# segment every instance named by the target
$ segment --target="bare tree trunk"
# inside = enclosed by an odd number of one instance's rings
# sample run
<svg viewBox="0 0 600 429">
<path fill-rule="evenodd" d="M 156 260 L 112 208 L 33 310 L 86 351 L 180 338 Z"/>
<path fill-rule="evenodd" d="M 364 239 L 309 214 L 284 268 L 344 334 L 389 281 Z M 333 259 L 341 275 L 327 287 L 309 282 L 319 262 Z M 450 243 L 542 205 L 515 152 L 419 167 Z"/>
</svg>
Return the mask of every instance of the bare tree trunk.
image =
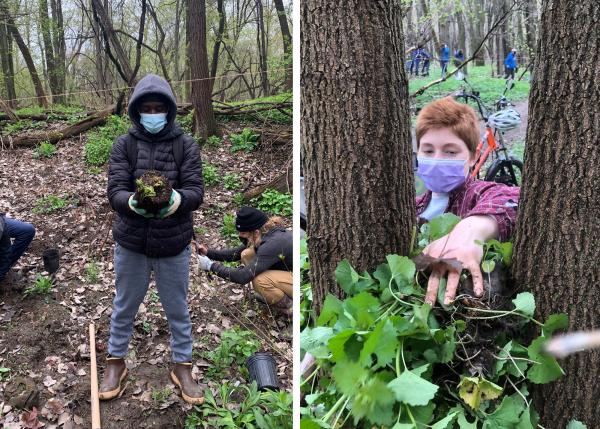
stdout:
<svg viewBox="0 0 600 429">
<path fill-rule="evenodd" d="M 344 257 L 359 270 L 372 270 L 391 253 L 408 254 L 411 231 L 415 224 L 415 197 L 412 163 L 407 81 L 403 66 L 404 45 L 400 2 L 393 0 L 381 0 L 374 2 L 351 0 L 344 3 L 344 7 L 328 0 L 306 0 L 301 3 L 301 76 L 302 94 L 301 139 L 308 206 L 308 246 L 311 259 L 311 275 L 314 307 L 319 312 L 327 292 L 342 296 L 343 292 L 335 283 L 335 268 Z"/>
<path fill-rule="evenodd" d="M 40 80 L 34 63 L 29 50 L 22 38 L 10 14 L 5 0 L 0 0 L 0 19 L 5 21 L 10 32 L 21 52 L 25 61 L 34 86 L 37 98 L 38 104 L 43 107 L 48 107 L 48 102 L 42 84 Z"/>
<path fill-rule="evenodd" d="M 215 36 L 215 43 L 213 49 L 211 68 L 210 76 L 214 78 L 217 74 L 218 62 L 219 56 L 221 49 L 222 41 L 226 23 L 226 18 L 224 6 L 224 0 L 217 0 L 217 8 L 219 15 L 219 24 L 217 32 Z M 214 88 L 214 80 L 210 82 L 212 82 Z M 211 90 L 212 93 L 212 87 Z"/>
<path fill-rule="evenodd" d="M 597 76 L 600 59 L 600 4 L 595 0 L 555 0 L 542 11 L 534 79 L 529 99 L 529 116 L 525 154 L 525 165 L 514 247 L 513 273 L 519 285 L 530 288 L 538 298 L 538 320 L 543 320 L 551 313 L 565 312 L 569 314 L 570 330 L 599 328 L 600 314 L 597 310 L 600 305 L 598 261 L 600 257 L 600 149 L 600 110 L 598 106 L 598 91 Z M 600 421 L 600 408 L 596 405 L 600 392 L 600 350 L 576 353 L 560 363 L 567 375 L 553 383 L 537 386 L 533 393 L 533 399 L 540 416 L 540 425 L 549 428 L 563 428 L 570 419 L 576 419 L 591 427 L 596 427 Z M 572 64 L 577 64 L 577 72 L 573 74 Z M 572 49 L 583 45 L 586 49 Z M 568 75 L 568 89 L 564 84 Z"/>
<path fill-rule="evenodd" d="M 39 14 L 41 31 L 40 32 L 42 37 L 45 55 L 46 69 L 51 94 L 59 94 L 60 92 L 57 87 L 55 62 L 54 55 L 54 47 L 52 43 L 51 30 L 52 23 L 50 20 L 48 13 L 48 5 L 47 0 L 39 0 Z M 52 103 L 58 102 L 52 96 Z"/>
<path fill-rule="evenodd" d="M 176 0 L 175 22 L 174 25 L 174 47 L 173 68 L 174 66 L 173 74 L 175 82 L 180 80 L 180 57 L 179 53 L 180 49 L 180 29 L 181 7 L 181 0 Z M 182 96 L 181 85 L 177 85 L 174 89 L 179 87 L 179 95 L 176 90 L 176 95 Z"/>
<path fill-rule="evenodd" d="M 282 34 L 284 53 L 284 59 L 283 63 L 286 68 L 285 73 L 285 80 L 284 89 L 291 90 L 293 85 L 292 60 L 292 37 L 289 28 L 287 15 L 282 0 L 274 0 L 274 4 L 277 12 Z"/>
<path fill-rule="evenodd" d="M 208 63 L 206 40 L 206 13 L 205 0 L 188 0 L 187 11 L 187 33 L 189 38 L 188 53 L 190 63 L 191 81 L 191 101 L 194 108 L 194 130 L 197 135 L 204 139 L 217 133 L 217 126 L 212 105 L 212 80 L 209 76 Z"/>
<path fill-rule="evenodd" d="M 12 39 L 4 21 L 0 21 L 0 63 L 2 71 L 6 96 L 9 101 L 7 103 L 10 108 L 15 108 L 17 105 L 16 100 L 16 94 L 14 82 L 14 70 L 12 54 Z"/>
<path fill-rule="evenodd" d="M 103 36 L 105 49 L 116 68 L 119 74 L 128 85 L 133 85 L 135 81 L 135 76 L 131 67 L 129 59 L 120 41 L 117 37 L 117 33 L 115 32 L 110 18 L 106 9 L 99 0 L 91 0 L 95 18 L 97 20 Z"/>
<path fill-rule="evenodd" d="M 57 90 L 56 94 L 59 94 L 56 98 L 56 103 L 65 103 L 66 96 L 59 95 L 65 93 L 66 83 L 66 46 L 64 34 L 64 26 L 62 8 L 62 0 L 50 0 L 53 21 L 52 24 L 52 36 L 54 47 L 54 60 L 55 82 Z"/>
<path fill-rule="evenodd" d="M 269 95 L 269 86 L 267 70 L 267 55 L 264 22 L 264 15 L 263 11 L 262 0 L 256 0 L 257 31 L 257 44 L 259 52 L 259 61 L 260 69 L 261 87 L 264 97 Z"/>
</svg>

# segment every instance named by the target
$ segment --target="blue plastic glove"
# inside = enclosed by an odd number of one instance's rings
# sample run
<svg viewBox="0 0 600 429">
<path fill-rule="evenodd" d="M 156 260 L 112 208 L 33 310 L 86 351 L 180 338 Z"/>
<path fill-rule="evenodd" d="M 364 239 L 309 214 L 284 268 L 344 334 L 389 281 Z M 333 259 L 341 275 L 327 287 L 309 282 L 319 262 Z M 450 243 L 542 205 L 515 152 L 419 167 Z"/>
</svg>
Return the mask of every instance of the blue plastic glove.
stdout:
<svg viewBox="0 0 600 429">
<path fill-rule="evenodd" d="M 157 217 L 162 219 L 171 215 L 176 212 L 176 211 L 180 205 L 181 201 L 181 196 L 178 192 L 173 189 L 171 195 L 169 202 L 169 205 L 163 208 L 158 212 Z"/>
<path fill-rule="evenodd" d="M 146 218 L 155 218 L 154 214 L 150 213 L 149 213 L 144 209 L 138 207 L 138 201 L 134 199 L 134 194 L 132 194 L 129 198 L 128 202 L 129 208 L 137 214 L 142 216 Z"/>
</svg>

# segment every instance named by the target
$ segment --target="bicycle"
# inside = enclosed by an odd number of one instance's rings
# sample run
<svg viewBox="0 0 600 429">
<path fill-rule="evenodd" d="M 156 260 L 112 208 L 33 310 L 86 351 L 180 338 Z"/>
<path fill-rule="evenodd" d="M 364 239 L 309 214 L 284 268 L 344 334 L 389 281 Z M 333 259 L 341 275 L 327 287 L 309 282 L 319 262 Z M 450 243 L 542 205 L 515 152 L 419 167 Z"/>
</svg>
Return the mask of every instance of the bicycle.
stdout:
<svg viewBox="0 0 600 429">
<path fill-rule="evenodd" d="M 476 149 L 477 161 L 470 174 L 474 178 L 480 178 L 481 168 L 491 155 L 491 163 L 483 179 L 512 186 L 520 186 L 523 167 L 522 161 L 510 155 L 503 136 L 504 132 L 517 127 L 520 123 L 520 115 L 515 110 L 508 108 L 512 106 L 506 98 L 506 92 L 514 87 L 514 81 L 510 79 L 507 80 L 504 91 L 501 96 L 495 103 L 495 112 L 491 113 L 481 100 L 479 91 L 475 91 L 467 80 L 463 79 L 470 89 L 470 93 L 466 91 L 464 85 L 454 97 L 458 100 L 462 99 L 467 105 L 471 99 L 476 103 L 478 111 L 485 123 L 485 132 Z"/>
</svg>

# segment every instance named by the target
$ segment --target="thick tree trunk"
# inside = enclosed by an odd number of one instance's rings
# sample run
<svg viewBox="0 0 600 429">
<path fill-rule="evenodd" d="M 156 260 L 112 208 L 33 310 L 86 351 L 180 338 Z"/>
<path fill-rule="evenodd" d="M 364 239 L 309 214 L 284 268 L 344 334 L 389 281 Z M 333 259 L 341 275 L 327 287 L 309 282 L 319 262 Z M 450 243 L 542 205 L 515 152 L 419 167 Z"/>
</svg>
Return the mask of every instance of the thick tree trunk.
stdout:
<svg viewBox="0 0 600 429">
<path fill-rule="evenodd" d="M 10 32 L 21 52 L 25 61 L 34 86 L 37 98 L 38 104 L 43 107 L 48 107 L 48 102 L 42 84 L 40 80 L 34 63 L 28 48 L 21 36 L 10 14 L 5 0 L 0 0 L 0 20 L 4 20 Z"/>
<path fill-rule="evenodd" d="M 513 273 L 519 285 L 531 288 L 538 299 L 538 319 L 542 320 L 552 313 L 565 312 L 569 314 L 571 330 L 600 328 L 599 262 L 600 258 L 600 198 L 600 117 L 597 76 L 600 59 L 600 4 L 595 0 L 555 0 L 542 13 L 535 71 L 536 79 L 531 87 L 523 183 L 516 231 Z M 577 353 L 561 363 L 567 376 L 553 383 L 534 389 L 534 402 L 541 417 L 540 424 L 547 428 L 563 428 L 570 419 L 577 419 L 592 427 L 597 427 L 600 420 L 600 408 L 596 405 L 600 392 L 600 350 Z M 583 45 L 586 49 L 572 49 Z"/>
<path fill-rule="evenodd" d="M 188 0 L 187 13 L 188 54 L 190 63 L 191 82 L 191 101 L 194 108 L 194 130 L 197 135 L 204 139 L 217 133 L 217 126 L 212 105 L 212 81 L 209 76 L 207 51 L 206 40 L 206 13 L 205 0 Z"/>
<path fill-rule="evenodd" d="M 15 100 L 16 98 L 16 94 L 14 80 L 14 70 L 12 54 L 12 38 L 4 21 L 0 21 L 0 63 L 2 71 L 6 96 L 9 101 L 7 103 L 10 108 L 15 108 L 17 104 Z"/>
<path fill-rule="evenodd" d="M 47 76 L 51 94 L 59 94 L 60 92 L 57 87 L 56 72 L 54 53 L 54 47 L 52 42 L 51 31 L 52 22 L 51 21 L 48 14 L 48 5 L 47 0 L 39 0 L 39 21 L 41 30 L 40 32 L 42 37 L 44 49 Z M 51 102 L 56 103 L 54 95 Z"/>
<path fill-rule="evenodd" d="M 174 69 L 173 72 L 174 80 L 177 81 L 181 80 L 180 71 L 180 57 L 179 53 L 180 49 L 180 29 L 181 7 L 181 0 L 176 0 L 175 20 L 174 27 L 174 48 L 173 65 Z M 183 91 L 180 89 L 181 85 L 178 85 L 173 88 L 176 95 L 182 96 Z"/>
<path fill-rule="evenodd" d="M 57 103 L 65 103 L 66 96 L 64 96 L 66 85 L 66 46 L 64 34 L 64 26 L 62 8 L 62 0 L 50 0 L 53 21 L 52 28 L 52 36 L 54 48 L 54 73 L 58 96 L 55 99 Z"/>
<path fill-rule="evenodd" d="M 259 52 L 259 59 L 260 73 L 261 87 L 263 96 L 269 96 L 269 86 L 267 64 L 267 51 L 265 35 L 263 6 L 261 0 L 256 0 L 257 31 L 257 44 Z"/>
<path fill-rule="evenodd" d="M 286 78 L 285 79 L 284 89 L 291 90 L 293 85 L 292 60 L 292 37 L 289 28 L 287 15 L 282 0 L 274 0 L 274 4 L 277 12 L 283 39 L 284 55 L 284 59 L 283 63 L 286 68 L 285 73 Z"/>
<path fill-rule="evenodd" d="M 306 0 L 301 3 L 301 70 L 302 100 L 301 139 L 308 206 L 308 244 L 311 261 L 311 274 L 314 307 L 319 311 L 327 291 L 341 296 L 342 291 L 335 283 L 334 271 L 340 261 L 346 257 L 358 270 L 372 270 L 391 253 L 408 254 L 411 231 L 415 225 L 414 187 L 408 99 L 408 87 L 402 61 L 404 49 L 401 8 L 396 0 L 382 0 L 367 2 L 356 0 L 345 2 L 344 7 L 327 0 Z"/>
</svg>

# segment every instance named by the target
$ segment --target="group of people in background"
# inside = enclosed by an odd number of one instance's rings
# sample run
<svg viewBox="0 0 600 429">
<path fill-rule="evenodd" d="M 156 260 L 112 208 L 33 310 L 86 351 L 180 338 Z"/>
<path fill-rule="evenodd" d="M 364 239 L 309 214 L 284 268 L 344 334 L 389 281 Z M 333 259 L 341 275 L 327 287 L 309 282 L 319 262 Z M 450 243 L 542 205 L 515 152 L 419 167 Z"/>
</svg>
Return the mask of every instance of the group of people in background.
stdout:
<svg viewBox="0 0 600 429">
<path fill-rule="evenodd" d="M 429 69 L 432 56 L 423 45 L 418 45 L 410 51 L 410 57 L 407 62 L 407 69 L 410 76 L 429 76 Z M 515 73 L 518 69 L 517 60 L 517 52 L 516 48 L 512 48 L 506 57 L 504 62 L 505 70 L 504 80 L 510 78 L 514 79 Z M 448 72 L 448 64 L 450 60 L 450 48 L 446 43 L 442 43 L 439 52 L 439 57 L 442 79 L 446 77 Z M 458 48 L 453 51 L 453 63 L 455 67 L 459 67 L 465 62 L 465 55 L 462 49 Z M 456 79 L 463 79 L 466 75 L 466 70 L 461 69 L 457 72 Z"/>
</svg>

